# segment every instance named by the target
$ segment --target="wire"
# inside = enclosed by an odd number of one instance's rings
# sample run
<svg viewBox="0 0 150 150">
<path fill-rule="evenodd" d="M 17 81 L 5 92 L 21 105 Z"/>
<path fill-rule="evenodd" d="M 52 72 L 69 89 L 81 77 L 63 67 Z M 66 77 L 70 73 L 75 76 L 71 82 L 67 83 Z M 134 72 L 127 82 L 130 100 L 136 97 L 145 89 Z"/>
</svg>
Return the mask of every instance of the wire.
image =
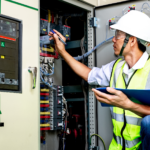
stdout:
<svg viewBox="0 0 150 150">
<path fill-rule="evenodd" d="M 83 55 L 82 56 L 74 57 L 74 59 L 78 60 L 78 61 L 83 59 L 87 57 L 94 51 L 99 47 L 110 40 L 113 39 L 114 36 L 111 37 L 106 40 L 102 42 L 96 46 L 91 50 Z"/>
<path fill-rule="evenodd" d="M 41 74 L 40 72 L 40 78 L 45 85 L 46 83 L 46 85 L 54 90 L 55 90 L 57 89 L 52 86 L 54 85 L 51 85 L 43 79 L 42 75 Z"/>
<path fill-rule="evenodd" d="M 70 16 L 66 18 L 65 21 L 65 25 L 68 25 L 67 20 L 68 22 L 69 17 L 70 18 L 72 17 Z"/>
<path fill-rule="evenodd" d="M 85 38 L 84 36 L 81 40 L 80 44 L 81 50 L 82 55 L 85 54 L 84 44 L 84 40 Z M 84 63 L 84 57 L 82 60 L 82 63 Z"/>
<path fill-rule="evenodd" d="M 111 19 L 108 19 L 106 23 L 106 38 L 105 38 L 107 41 L 107 37 L 109 25 L 109 20 Z"/>
<path fill-rule="evenodd" d="M 48 21 L 50 24 L 51 20 L 51 12 L 52 11 L 48 10 Z"/>
<path fill-rule="evenodd" d="M 53 12 L 51 16 L 52 16 L 51 20 L 53 24 L 54 22 L 54 14 Z"/>
<path fill-rule="evenodd" d="M 52 73 L 47 73 L 42 70 L 42 68 L 40 68 L 40 71 L 46 76 L 50 76 L 54 74 L 54 67 L 52 67 Z"/>
<path fill-rule="evenodd" d="M 66 144 L 65 139 L 67 127 L 67 116 L 68 112 L 67 107 L 67 102 L 65 98 L 64 97 L 63 95 L 63 103 L 65 104 L 66 110 L 66 115 L 64 121 L 64 125 L 63 138 L 62 137 L 63 141 L 63 150 L 65 150 L 65 146 Z"/>
<path fill-rule="evenodd" d="M 122 15 L 124 15 L 129 11 L 124 12 L 128 7 L 127 5 L 122 11 Z"/>
<path fill-rule="evenodd" d="M 104 149 L 106 150 L 106 148 L 104 140 L 97 134 L 92 134 L 90 137 L 90 146 L 91 144 L 91 138 L 94 136 L 96 136 L 100 138 L 104 146 Z"/>
<path fill-rule="evenodd" d="M 147 4 L 150 9 L 150 5 L 148 3 L 143 3 L 141 11 L 142 13 L 145 8 L 143 8 L 145 4 Z"/>
</svg>

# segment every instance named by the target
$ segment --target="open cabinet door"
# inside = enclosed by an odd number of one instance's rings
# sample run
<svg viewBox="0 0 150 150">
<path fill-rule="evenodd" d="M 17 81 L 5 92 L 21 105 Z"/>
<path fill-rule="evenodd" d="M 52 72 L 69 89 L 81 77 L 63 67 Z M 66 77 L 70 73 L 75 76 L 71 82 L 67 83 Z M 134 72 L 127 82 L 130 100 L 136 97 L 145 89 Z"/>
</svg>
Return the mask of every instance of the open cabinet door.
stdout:
<svg viewBox="0 0 150 150">
<path fill-rule="evenodd" d="M 1 36 L 0 41 L 7 40 L 12 40 L 10 41 L 5 41 L 5 46 L 7 49 L 9 44 L 9 49 L 10 53 L 5 55 L 6 59 L 8 55 L 10 57 L 15 55 L 14 59 L 18 57 L 18 62 L 15 64 L 21 67 L 18 68 L 18 72 L 14 72 L 19 75 L 19 81 L 18 83 L 20 87 L 19 90 L 10 90 L 8 89 L 4 91 L 0 91 L 0 95 L 1 101 L 0 106 L 2 114 L 0 114 L 0 122 L 4 122 L 4 126 L 0 128 L 0 149 L 3 150 L 40 150 L 40 123 L 39 119 L 40 117 L 39 100 L 40 102 L 39 95 L 40 92 L 39 87 L 40 83 L 39 82 L 39 69 L 40 71 L 39 64 L 39 0 L 1 0 L 1 14 L 10 17 L 10 23 L 9 21 L 3 26 L 9 33 L 9 26 L 13 19 L 14 18 L 18 20 L 20 25 L 17 29 L 17 38 L 14 38 L 14 40 L 17 40 L 19 35 L 19 37 L 22 41 L 19 47 L 13 43 L 13 38 L 7 39 Z M 36 73 L 37 68 L 37 76 L 33 80 L 33 72 Z M 1 45 L 0 50 L 1 54 L 3 49 Z M 7 67 L 8 71 L 14 68 Z M 6 33 L 8 38 L 12 36 Z M 15 48 L 18 48 L 18 51 L 14 51 Z M 0 73 L 4 70 L 0 69 Z M 15 28 L 11 30 L 16 31 Z M 11 62 L 10 64 L 8 60 L 9 65 L 11 66 Z M 34 83 L 34 89 L 32 88 Z M 22 27 L 22 32 L 20 31 Z M 2 67 L 0 63 L 0 68 Z M 2 20 L 1 16 L 0 20 Z"/>
<path fill-rule="evenodd" d="M 133 9 L 131 8 L 141 11 L 142 6 L 142 4 L 144 8 L 148 8 L 148 5 L 143 5 L 143 3 L 147 2 L 150 6 L 150 2 L 146 1 L 142 0 L 144 1 L 132 1 L 128 2 L 116 3 L 111 5 L 107 5 L 95 8 L 95 17 L 99 20 L 98 22 L 98 26 L 95 30 L 95 45 L 99 44 L 100 43 L 106 39 L 113 36 L 115 32 L 109 27 L 109 23 L 113 23 L 117 22 L 120 17 L 126 13 L 128 13 L 128 10 Z M 112 139 L 113 133 L 113 129 L 111 120 L 111 116 L 109 108 L 103 107 L 102 108 L 101 103 L 97 102 L 98 118 L 98 134 L 103 138 L 106 145 L 106 149 L 110 148 L 109 147 L 109 145 Z M 102 67 L 102 65 L 104 65 L 118 58 L 114 56 L 113 43 L 112 41 L 105 43 L 103 46 L 97 49 L 96 57 L 97 63 L 97 67 Z M 99 143 L 100 147 L 101 150 L 104 150 L 103 145 L 100 141 Z M 144 11 L 145 13 L 150 16 L 150 12 L 145 10 Z M 150 52 L 150 50 L 148 47 L 147 51 Z"/>
<path fill-rule="evenodd" d="M 79 0 L 89 4 L 94 6 L 98 6 L 98 0 Z"/>
</svg>

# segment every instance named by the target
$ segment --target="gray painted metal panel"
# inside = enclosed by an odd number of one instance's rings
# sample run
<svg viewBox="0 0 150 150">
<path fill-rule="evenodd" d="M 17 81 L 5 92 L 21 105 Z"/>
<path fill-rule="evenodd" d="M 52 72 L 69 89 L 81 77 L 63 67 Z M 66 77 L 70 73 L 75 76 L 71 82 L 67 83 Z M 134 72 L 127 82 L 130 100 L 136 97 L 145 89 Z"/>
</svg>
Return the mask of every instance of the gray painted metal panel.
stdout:
<svg viewBox="0 0 150 150">
<path fill-rule="evenodd" d="M 122 16 L 122 9 L 123 9 L 127 6 L 131 6 L 134 4 L 136 4 L 136 8 L 137 10 L 141 10 L 142 4 L 146 1 L 133 1 L 131 2 L 121 3 L 113 5 L 103 6 L 105 7 L 100 7 L 96 8 L 95 15 L 98 19 L 99 17 L 99 28 L 96 28 L 96 45 L 105 40 L 106 36 L 106 23 L 107 21 L 115 16 Z M 102 104 L 98 103 L 98 133 L 104 140 L 106 145 L 106 149 L 108 149 L 110 143 L 112 138 L 113 133 L 113 129 L 112 125 L 110 112 L 109 108 L 100 107 L 102 106 L 100 105 Z M 114 55 L 113 47 L 113 43 L 112 42 L 108 42 L 101 47 L 97 49 L 97 67 L 102 67 L 102 65 L 104 65 L 116 59 L 116 58 Z M 99 142 L 100 150 L 104 150 L 103 145 L 101 142 Z M 107 38 L 108 37 L 110 37 L 113 35 L 109 30 Z M 149 48 L 147 50 L 150 54 L 150 48 Z M 150 2 L 148 2 L 149 3 L 150 5 Z M 150 17 L 150 12 L 149 15 Z M 140 22 L 140 19 L 139 20 Z"/>
<path fill-rule="evenodd" d="M 46 131 L 45 133 L 46 137 L 45 135 L 46 139 L 46 144 L 41 144 L 41 150 L 49 150 L 47 149 L 54 150 L 58 150 L 59 146 L 59 139 L 58 134 L 61 132 L 57 131 Z"/>
</svg>

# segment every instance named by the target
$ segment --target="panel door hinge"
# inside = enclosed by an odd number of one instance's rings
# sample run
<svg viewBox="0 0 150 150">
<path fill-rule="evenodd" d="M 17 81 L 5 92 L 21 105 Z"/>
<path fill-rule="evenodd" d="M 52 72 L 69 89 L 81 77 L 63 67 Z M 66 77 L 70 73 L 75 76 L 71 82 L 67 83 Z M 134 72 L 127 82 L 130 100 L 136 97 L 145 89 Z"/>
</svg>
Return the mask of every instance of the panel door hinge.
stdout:
<svg viewBox="0 0 150 150">
<path fill-rule="evenodd" d="M 90 27 L 95 27 L 95 28 L 100 26 L 98 25 L 99 19 L 95 17 L 89 19 Z"/>
</svg>

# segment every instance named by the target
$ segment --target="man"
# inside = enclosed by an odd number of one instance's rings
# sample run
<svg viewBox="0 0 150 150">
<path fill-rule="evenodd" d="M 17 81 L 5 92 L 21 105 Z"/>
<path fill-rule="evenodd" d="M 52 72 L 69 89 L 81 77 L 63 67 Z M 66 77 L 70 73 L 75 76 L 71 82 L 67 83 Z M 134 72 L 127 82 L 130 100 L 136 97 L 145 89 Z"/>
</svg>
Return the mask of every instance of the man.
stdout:
<svg viewBox="0 0 150 150">
<path fill-rule="evenodd" d="M 150 89 L 150 58 L 146 51 L 146 46 L 149 46 L 150 38 L 150 18 L 145 14 L 141 12 L 135 10 L 128 13 L 121 18 L 116 24 L 111 26 L 111 28 L 116 29 L 115 37 L 112 40 L 114 44 L 113 46 L 115 55 L 124 56 L 124 59 L 118 59 L 106 65 L 101 68 L 93 68 L 92 70 L 83 64 L 77 61 L 70 55 L 66 52 L 63 44 L 58 40 L 58 36 L 50 31 L 49 35 L 52 36 L 49 40 L 54 39 L 56 44 L 55 45 L 56 49 L 76 74 L 77 74 L 85 80 L 90 84 L 94 84 L 102 86 L 111 86 L 107 88 L 107 91 L 112 94 L 106 94 L 96 90 L 97 89 L 92 89 L 98 101 L 112 105 L 117 107 L 112 107 L 111 111 L 113 126 L 113 138 L 108 150 L 134 150 L 139 149 L 146 150 L 150 150 L 150 143 L 149 145 L 150 137 L 150 106 L 135 103 L 130 100 L 125 94 L 120 91 L 113 89 L 116 88 L 139 89 Z M 64 41 L 65 39 L 60 33 L 55 30 L 55 31 Z"/>
</svg>

